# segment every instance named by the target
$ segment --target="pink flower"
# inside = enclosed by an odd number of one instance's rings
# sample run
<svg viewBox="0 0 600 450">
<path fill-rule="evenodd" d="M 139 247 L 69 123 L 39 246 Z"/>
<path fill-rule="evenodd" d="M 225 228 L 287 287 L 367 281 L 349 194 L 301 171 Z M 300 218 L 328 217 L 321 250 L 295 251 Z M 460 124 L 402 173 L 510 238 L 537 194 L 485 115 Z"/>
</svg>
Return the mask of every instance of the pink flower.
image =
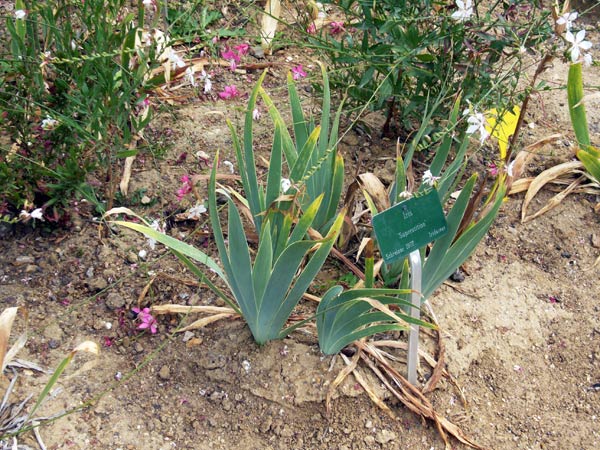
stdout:
<svg viewBox="0 0 600 450">
<path fill-rule="evenodd" d="M 316 24 L 313 22 L 307 27 L 306 32 L 309 34 L 316 34 L 317 32 Z"/>
<path fill-rule="evenodd" d="M 499 172 L 499 170 L 496 164 L 492 162 L 488 164 L 488 171 L 491 176 L 497 176 Z"/>
<path fill-rule="evenodd" d="M 338 22 L 331 22 L 330 25 L 330 31 L 331 35 L 334 35 L 339 34 L 346 31 L 344 27 L 344 23 L 345 22 L 342 21 Z"/>
<path fill-rule="evenodd" d="M 292 71 L 293 77 L 294 80 L 298 80 L 307 76 L 307 75 L 303 70 L 302 64 L 292 68 L 291 71 Z"/>
<path fill-rule="evenodd" d="M 222 52 L 222 58 L 228 60 L 231 64 L 230 68 L 232 71 L 236 70 L 237 66 L 237 65 L 240 61 L 240 55 L 239 55 L 237 50 L 226 47 L 226 50 Z"/>
<path fill-rule="evenodd" d="M 140 308 L 135 307 L 131 310 L 138 315 L 136 319 L 139 319 L 141 323 L 138 324 L 137 329 L 149 329 L 152 334 L 156 334 L 157 330 L 158 324 L 156 320 L 152 315 L 149 308 L 144 308 L 140 310 Z"/>
<path fill-rule="evenodd" d="M 236 50 L 226 47 L 226 50 L 221 53 L 222 58 L 228 60 L 234 60 L 237 64 L 240 60 L 240 58 Z"/>
<path fill-rule="evenodd" d="M 249 52 L 250 47 L 249 44 L 245 43 L 235 46 L 234 48 L 237 52 L 239 57 L 241 57 L 245 55 Z"/>
<path fill-rule="evenodd" d="M 240 94 L 235 85 L 227 85 L 229 86 L 225 86 L 224 91 L 223 91 L 219 93 L 218 94 L 220 98 L 225 100 L 234 98 L 240 96 Z"/>
<path fill-rule="evenodd" d="M 192 192 L 192 184 L 190 178 L 186 175 L 185 175 L 181 177 L 181 182 L 183 183 L 181 188 L 177 190 L 177 197 L 180 202 L 185 196 L 191 192 Z"/>
</svg>

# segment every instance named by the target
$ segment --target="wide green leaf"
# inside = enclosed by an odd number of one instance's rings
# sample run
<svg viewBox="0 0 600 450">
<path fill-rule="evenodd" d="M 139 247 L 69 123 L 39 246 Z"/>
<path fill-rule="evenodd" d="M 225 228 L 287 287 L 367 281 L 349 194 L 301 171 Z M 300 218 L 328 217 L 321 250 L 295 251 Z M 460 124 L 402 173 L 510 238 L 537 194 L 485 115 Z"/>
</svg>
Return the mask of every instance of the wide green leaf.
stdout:
<svg viewBox="0 0 600 450">
<path fill-rule="evenodd" d="M 249 249 L 240 216 L 232 200 L 228 200 L 228 234 L 229 258 L 231 271 L 227 273 L 228 280 L 235 280 L 235 284 L 239 290 L 236 296 L 237 301 L 249 322 L 258 314 L 258 307 L 254 291 L 253 274 L 252 266 Z"/>
<path fill-rule="evenodd" d="M 265 291 L 272 274 L 273 251 L 271 225 L 269 221 L 264 223 L 259 242 L 259 246 L 252 271 L 254 292 L 257 305 L 257 310 L 260 310 L 264 296 Z"/>
<path fill-rule="evenodd" d="M 585 149 L 581 149 L 577 151 L 577 155 L 578 159 L 582 162 L 588 173 L 593 177 L 596 182 L 600 184 L 600 153 L 598 150 L 591 147 Z"/>
<path fill-rule="evenodd" d="M 159 232 L 147 226 L 142 224 L 124 221 L 113 221 L 114 224 L 128 228 L 139 232 L 154 240 L 163 244 L 169 248 L 189 257 L 207 266 L 224 280 L 227 280 L 221 269 L 215 261 L 203 252 L 192 246 L 175 238 Z"/>
<path fill-rule="evenodd" d="M 302 149 L 307 141 L 309 133 L 298 93 L 296 87 L 296 85 L 293 80 L 291 72 L 288 72 L 287 81 L 289 97 L 293 123 L 295 142 L 297 149 Z M 290 165 L 294 165 L 296 161 L 289 161 Z"/>
<path fill-rule="evenodd" d="M 568 103 L 571 120 L 579 146 L 583 148 L 590 145 L 590 141 L 585 106 L 583 102 L 584 95 L 582 75 L 582 63 L 570 64 L 568 76 L 567 89 Z"/>
<path fill-rule="evenodd" d="M 468 228 L 461 235 L 452 245 L 447 251 L 438 265 L 432 272 L 424 269 L 424 284 L 422 288 L 422 292 L 423 298 L 428 298 L 438 286 L 454 272 L 470 255 L 487 232 L 495 219 L 499 209 L 503 202 L 504 196 L 506 192 L 506 188 L 503 184 L 498 190 L 494 203 L 486 215 Z"/>
</svg>

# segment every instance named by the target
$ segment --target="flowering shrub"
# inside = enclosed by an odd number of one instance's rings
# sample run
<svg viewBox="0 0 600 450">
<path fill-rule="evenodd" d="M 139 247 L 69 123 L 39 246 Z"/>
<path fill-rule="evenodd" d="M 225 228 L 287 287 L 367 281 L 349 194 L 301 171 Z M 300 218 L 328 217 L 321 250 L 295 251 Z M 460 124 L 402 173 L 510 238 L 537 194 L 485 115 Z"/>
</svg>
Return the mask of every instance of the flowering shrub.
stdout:
<svg viewBox="0 0 600 450">
<path fill-rule="evenodd" d="M 6 26 L 10 39 L 0 46 L 5 61 L 0 67 L 0 104 L 4 114 L 0 120 L 1 126 L 8 131 L 11 146 L 0 150 L 0 202 L 5 202 L 15 215 L 27 203 L 44 208 L 45 218 L 59 219 L 65 206 L 74 195 L 92 200 L 100 207 L 93 188 L 85 182 L 89 173 L 100 169 L 97 178 L 108 182 L 103 187 L 110 198 L 116 181 L 112 169 L 118 160 L 135 152 L 131 145 L 150 119 L 150 107 L 142 92 L 146 76 L 155 63 L 156 45 L 145 45 L 142 31 L 144 12 L 142 7 L 136 23 L 135 15 L 127 12 L 128 1 L 122 0 L 71 2 L 52 1 L 44 2 L 27 2 L 17 0 L 15 16 L 6 18 Z"/>
<path fill-rule="evenodd" d="M 317 34 L 308 34 L 307 38 L 314 47 L 323 51 L 334 67 L 332 71 L 332 86 L 346 91 L 355 104 L 361 105 L 369 104 L 372 109 L 387 109 L 388 119 L 384 131 L 410 131 L 416 128 L 432 101 L 443 98 L 444 102 L 436 110 L 430 132 L 440 128 L 439 123 L 447 117 L 457 93 L 461 93 L 463 99 L 472 102 L 481 111 L 494 107 L 502 110 L 517 103 L 515 93 L 519 79 L 526 69 L 525 54 L 541 47 L 552 35 L 552 24 L 546 19 L 549 13 L 539 9 L 538 3 L 521 0 L 487 3 L 468 0 L 452 2 L 427 1 L 401 2 L 390 0 L 371 2 L 345 0 L 322 2 L 332 5 L 330 13 L 341 9 L 345 20 L 332 22 Z"/>
</svg>

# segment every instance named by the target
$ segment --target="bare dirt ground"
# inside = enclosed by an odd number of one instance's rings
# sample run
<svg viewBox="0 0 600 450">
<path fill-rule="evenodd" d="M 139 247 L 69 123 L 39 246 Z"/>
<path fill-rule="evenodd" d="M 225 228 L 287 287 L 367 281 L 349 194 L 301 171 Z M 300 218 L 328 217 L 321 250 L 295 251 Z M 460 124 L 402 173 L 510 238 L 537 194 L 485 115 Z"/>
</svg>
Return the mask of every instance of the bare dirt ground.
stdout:
<svg viewBox="0 0 600 450">
<path fill-rule="evenodd" d="M 388 398 L 387 403 L 398 416 L 396 421 L 372 404 L 352 375 L 336 392 L 329 415 L 324 401 L 329 385 L 344 365 L 342 361 L 321 355 L 314 334 L 297 332 L 285 340 L 258 347 L 240 320 L 225 320 L 188 334 L 171 334 L 185 317 L 161 316 L 157 335 L 139 334 L 129 312 L 150 280 L 159 274 L 143 299 L 143 305 L 173 303 L 190 305 L 219 303 L 208 289 L 199 285 L 162 247 L 149 250 L 144 237 L 122 230 L 103 237 L 83 204 L 71 231 L 3 227 L 0 245 L 0 307 L 23 306 L 29 311 L 29 341 L 21 357 L 51 369 L 79 342 L 91 339 L 103 347 L 99 357 L 78 357 L 59 382 L 63 391 L 41 408 L 41 416 L 95 402 L 40 429 L 48 449 L 375 449 L 442 449 L 444 445 L 432 423 L 426 422 Z M 482 447 L 498 449 L 600 449 L 600 342 L 599 267 L 591 268 L 600 253 L 600 217 L 594 210 L 598 195 L 569 195 L 556 209 L 523 225 L 520 220 L 522 195 L 507 200 L 494 226 L 464 267 L 465 279 L 461 283 L 448 281 L 430 299 L 443 331 L 447 368 L 461 390 L 444 380 L 429 397 L 439 413 L 456 423 Z M 153 200 L 147 205 L 134 201 L 131 208 L 148 217 L 168 219 L 168 233 L 212 249 L 207 223 L 172 220 L 173 215 L 192 205 L 187 198 L 180 204 L 175 197 L 181 175 L 206 172 L 194 155 L 201 150 L 212 157 L 217 149 L 234 161 L 225 115 L 241 124 L 244 100 L 228 103 L 200 97 L 155 118 L 153 131 L 171 144 L 164 160 L 137 160 L 130 189 Z M 535 96 L 528 121 L 537 125 L 523 132 L 524 145 L 558 131 L 564 136 L 537 156 L 526 170 L 530 175 L 573 157 L 573 141 L 563 89 Z M 349 134 L 340 146 L 349 166 L 359 153 L 370 169 L 385 176 L 396 143 Z M 13 400 L 40 390 L 49 377 L 22 369 Z M 286 53 L 296 59 L 275 65 L 265 84 L 270 93 L 284 93 L 286 70 L 300 56 Z M 215 89 L 222 88 L 233 75 L 248 93 L 258 73 L 236 74 L 217 72 L 214 76 Z M 544 77 L 552 83 L 565 84 L 567 67 L 558 62 Z M 598 141 L 598 98 L 587 105 L 593 140 Z M 344 275 L 346 270 L 332 263 L 323 279 Z M 531 207 L 542 207 L 552 194 L 542 191 Z M 599 80 L 598 66 L 585 71 L 587 80 Z M 31 435 L 24 435 L 20 442 L 36 447 Z M 428 366 L 422 364 L 420 383 L 428 377 Z M 268 150 L 271 140 L 258 138 L 259 145 Z M 149 252 L 144 261 L 137 254 L 143 247 Z M 467 448 L 454 440 L 451 448 Z"/>
</svg>

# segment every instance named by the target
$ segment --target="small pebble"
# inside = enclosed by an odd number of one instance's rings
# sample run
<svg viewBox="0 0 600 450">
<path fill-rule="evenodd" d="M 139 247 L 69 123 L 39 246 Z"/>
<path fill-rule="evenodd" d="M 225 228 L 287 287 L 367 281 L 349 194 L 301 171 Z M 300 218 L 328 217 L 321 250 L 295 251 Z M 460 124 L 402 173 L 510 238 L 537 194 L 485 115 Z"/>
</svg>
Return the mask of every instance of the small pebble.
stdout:
<svg viewBox="0 0 600 450">
<path fill-rule="evenodd" d="M 195 335 L 194 332 L 190 331 L 186 331 L 183 336 L 182 341 L 185 342 L 189 341 L 191 339 L 196 336 Z"/>
<path fill-rule="evenodd" d="M 125 307 L 126 303 L 124 298 L 119 294 L 114 292 L 109 294 L 108 295 L 105 304 L 109 309 L 113 310 Z"/>
<path fill-rule="evenodd" d="M 89 289 L 92 291 L 100 291 L 106 288 L 108 284 L 106 280 L 105 279 L 101 277 L 97 277 L 97 278 L 92 279 L 88 284 Z"/>
<path fill-rule="evenodd" d="M 35 258 L 31 256 L 18 256 L 13 263 L 13 264 L 17 266 L 29 264 L 33 264 L 35 262 Z"/>
<path fill-rule="evenodd" d="M 464 273 L 459 269 L 457 269 L 450 277 L 451 281 L 458 282 L 463 282 L 465 279 Z"/>
<path fill-rule="evenodd" d="M 380 444 L 383 445 L 395 440 L 397 436 L 395 435 L 397 434 L 389 430 L 384 429 L 376 433 L 375 437 L 375 441 Z"/>
<path fill-rule="evenodd" d="M 160 369 L 158 375 L 158 376 L 161 380 L 166 381 L 170 379 L 171 375 L 170 369 L 167 365 L 163 365 Z"/>
</svg>

